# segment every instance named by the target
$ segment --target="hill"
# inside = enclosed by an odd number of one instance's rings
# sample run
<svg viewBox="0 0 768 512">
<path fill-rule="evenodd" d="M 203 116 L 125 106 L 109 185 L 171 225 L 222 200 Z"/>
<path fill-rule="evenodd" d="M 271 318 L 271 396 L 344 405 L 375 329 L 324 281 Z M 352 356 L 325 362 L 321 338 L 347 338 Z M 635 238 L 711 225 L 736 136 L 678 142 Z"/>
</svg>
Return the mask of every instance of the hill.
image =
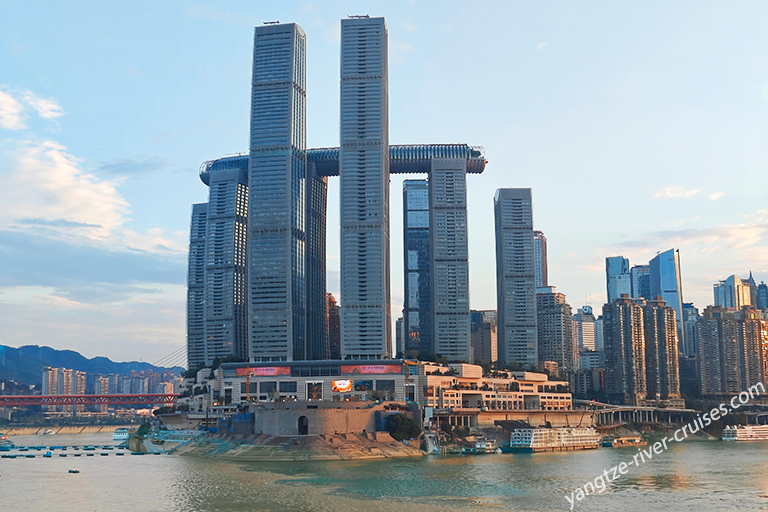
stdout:
<svg viewBox="0 0 768 512">
<path fill-rule="evenodd" d="M 164 368 L 141 362 L 114 362 L 104 357 L 86 358 L 77 352 L 69 350 L 57 350 L 49 347 L 31 346 L 26 346 L 15 348 L 0 345 L 0 380 L 9 381 L 13 380 L 21 385 L 41 385 L 43 368 L 47 366 L 54 367 L 61 367 L 75 370 L 84 371 L 90 374 L 104 374 L 117 373 L 125 375 L 133 371 L 151 370 L 157 372 L 172 370 L 177 373 L 185 371 L 182 367 Z"/>
</svg>

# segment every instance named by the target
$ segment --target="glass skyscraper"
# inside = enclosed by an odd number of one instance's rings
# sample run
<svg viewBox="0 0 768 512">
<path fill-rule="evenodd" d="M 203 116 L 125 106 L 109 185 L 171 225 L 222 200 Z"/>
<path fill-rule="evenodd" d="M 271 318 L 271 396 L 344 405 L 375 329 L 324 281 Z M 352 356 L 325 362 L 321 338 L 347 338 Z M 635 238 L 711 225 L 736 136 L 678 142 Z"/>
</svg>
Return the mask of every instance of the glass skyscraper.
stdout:
<svg viewBox="0 0 768 512">
<path fill-rule="evenodd" d="M 607 296 L 607 303 L 611 304 L 615 299 L 619 298 L 624 294 L 631 297 L 631 280 L 629 264 L 629 260 L 621 256 L 606 257 L 606 274 Z"/>
<path fill-rule="evenodd" d="M 685 332 L 682 325 L 683 315 L 683 298 L 679 250 L 672 249 L 658 254 L 649 262 L 650 272 L 650 299 L 656 300 L 660 297 L 668 306 L 672 307 L 675 311 L 678 330 L 679 346 L 686 346 Z"/>
<path fill-rule="evenodd" d="M 547 239 L 542 231 L 534 231 L 534 254 L 535 270 L 536 288 L 540 288 L 549 286 L 548 281 L 547 248 Z"/>
<path fill-rule="evenodd" d="M 254 361 L 280 361 L 304 359 L 306 354 L 306 290 L 307 286 L 305 205 L 306 199 L 306 69 L 305 54 L 306 36 L 297 24 L 277 24 L 255 28 L 253 62 L 249 180 L 249 289 L 250 327 L 249 331 L 250 359 Z"/>
<path fill-rule="evenodd" d="M 205 245 L 206 235 L 207 203 L 201 203 L 192 205 L 188 262 L 187 289 L 187 363 L 189 368 L 199 367 L 205 364 L 204 306 L 205 302 Z"/>
<path fill-rule="evenodd" d="M 431 286 L 430 269 L 431 265 L 429 207 L 429 193 L 427 180 L 404 180 L 403 185 L 403 207 L 404 260 L 405 264 L 403 325 L 404 337 L 404 354 L 414 350 L 417 354 L 432 354 L 431 332 L 432 331 L 430 290 Z"/>
</svg>

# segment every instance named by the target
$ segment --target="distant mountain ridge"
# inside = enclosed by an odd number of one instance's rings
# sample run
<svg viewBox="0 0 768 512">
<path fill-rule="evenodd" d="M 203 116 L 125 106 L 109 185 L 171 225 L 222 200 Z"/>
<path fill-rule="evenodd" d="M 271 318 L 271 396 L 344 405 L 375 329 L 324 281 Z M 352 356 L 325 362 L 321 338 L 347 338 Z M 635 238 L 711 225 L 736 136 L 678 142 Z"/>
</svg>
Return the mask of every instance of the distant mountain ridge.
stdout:
<svg viewBox="0 0 768 512">
<path fill-rule="evenodd" d="M 142 362 L 114 362 L 105 357 L 97 357 L 89 359 L 77 352 L 69 350 L 57 350 L 49 347 L 32 345 L 16 348 L 0 345 L 0 380 L 13 380 L 22 385 L 41 385 L 43 368 L 47 366 L 71 369 L 86 372 L 90 374 L 104 374 L 116 373 L 127 376 L 132 370 L 138 371 L 149 370 L 159 373 L 168 370 L 178 373 L 186 369 L 179 367 L 165 368 Z"/>
</svg>

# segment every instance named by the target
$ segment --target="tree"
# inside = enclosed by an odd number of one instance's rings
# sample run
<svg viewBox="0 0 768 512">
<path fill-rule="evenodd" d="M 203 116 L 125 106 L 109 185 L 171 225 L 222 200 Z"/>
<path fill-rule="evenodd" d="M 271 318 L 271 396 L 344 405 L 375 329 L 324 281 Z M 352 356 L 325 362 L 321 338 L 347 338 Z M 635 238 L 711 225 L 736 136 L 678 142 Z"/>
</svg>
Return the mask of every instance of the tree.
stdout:
<svg viewBox="0 0 768 512">
<path fill-rule="evenodd" d="M 386 416 L 386 426 L 387 430 L 394 439 L 398 441 L 414 438 L 420 435 L 420 430 L 412 418 L 405 414 L 399 413 Z"/>
</svg>

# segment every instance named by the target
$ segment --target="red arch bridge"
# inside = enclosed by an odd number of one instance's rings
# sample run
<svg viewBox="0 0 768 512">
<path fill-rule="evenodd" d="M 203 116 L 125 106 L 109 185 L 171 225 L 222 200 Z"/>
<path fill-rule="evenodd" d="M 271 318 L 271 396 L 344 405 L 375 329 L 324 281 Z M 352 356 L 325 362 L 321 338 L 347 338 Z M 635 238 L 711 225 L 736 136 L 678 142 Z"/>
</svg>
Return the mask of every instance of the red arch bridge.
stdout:
<svg viewBox="0 0 768 512">
<path fill-rule="evenodd" d="M 86 405 L 101 405 L 105 404 L 120 405 L 137 405 L 170 404 L 176 403 L 179 396 L 178 394 L 118 394 L 114 395 L 34 395 L 30 396 L 18 395 L 0 395 L 0 407 L 29 406 Z"/>
</svg>

